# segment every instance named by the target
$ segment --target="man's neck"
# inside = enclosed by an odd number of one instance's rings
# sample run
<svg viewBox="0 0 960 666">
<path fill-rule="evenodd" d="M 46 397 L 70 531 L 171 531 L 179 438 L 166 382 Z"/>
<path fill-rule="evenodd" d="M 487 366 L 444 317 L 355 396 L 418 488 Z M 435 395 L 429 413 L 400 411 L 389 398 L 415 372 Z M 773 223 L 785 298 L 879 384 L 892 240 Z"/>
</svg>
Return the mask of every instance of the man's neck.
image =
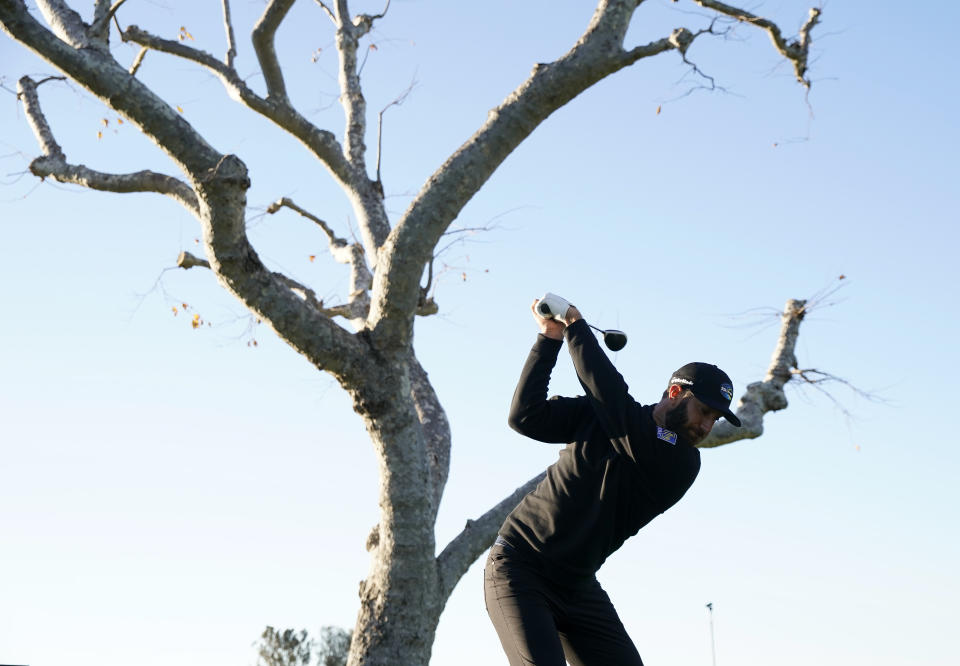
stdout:
<svg viewBox="0 0 960 666">
<path fill-rule="evenodd" d="M 656 425 L 663 427 L 665 426 L 667 407 L 662 399 L 661 401 L 654 406 L 652 414 L 652 417 Z"/>
</svg>

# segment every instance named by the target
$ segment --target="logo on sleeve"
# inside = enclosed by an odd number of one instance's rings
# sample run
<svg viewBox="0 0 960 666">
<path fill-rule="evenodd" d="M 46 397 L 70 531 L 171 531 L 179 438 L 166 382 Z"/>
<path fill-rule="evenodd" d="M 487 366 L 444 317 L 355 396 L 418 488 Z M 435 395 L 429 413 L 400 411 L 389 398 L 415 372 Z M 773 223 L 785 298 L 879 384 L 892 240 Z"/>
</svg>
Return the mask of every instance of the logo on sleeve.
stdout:
<svg viewBox="0 0 960 666">
<path fill-rule="evenodd" d="M 662 427 L 658 426 L 657 429 L 657 437 L 661 440 L 668 442 L 670 444 L 675 445 L 677 441 L 677 434 L 673 432 Z"/>
<path fill-rule="evenodd" d="M 720 391 L 727 401 L 731 401 L 733 396 L 733 387 L 729 384 L 723 383 L 720 387 Z"/>
</svg>

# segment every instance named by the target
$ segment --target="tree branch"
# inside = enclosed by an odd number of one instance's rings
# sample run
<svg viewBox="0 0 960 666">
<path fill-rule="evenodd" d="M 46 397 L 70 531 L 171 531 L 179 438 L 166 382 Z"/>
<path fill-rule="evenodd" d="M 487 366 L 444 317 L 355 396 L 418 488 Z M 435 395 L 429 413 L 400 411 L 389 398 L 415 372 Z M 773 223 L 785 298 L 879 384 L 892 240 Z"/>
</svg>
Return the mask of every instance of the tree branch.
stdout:
<svg viewBox="0 0 960 666">
<path fill-rule="evenodd" d="M 185 270 L 188 270 L 194 267 L 198 267 L 211 268 L 211 264 L 208 260 L 197 257 L 189 252 L 185 251 L 181 251 L 177 259 L 177 266 Z"/>
<path fill-rule="evenodd" d="M 37 92 L 38 86 L 50 79 L 37 83 L 27 76 L 23 76 L 18 82 L 17 97 L 23 104 L 27 119 L 39 143 L 44 156 L 53 158 L 57 157 L 64 158 L 63 151 L 53 135 L 52 131 L 41 109 Z M 65 80 L 65 77 L 57 77 L 58 80 Z"/>
<path fill-rule="evenodd" d="M 666 51 L 674 49 L 679 49 L 683 54 L 694 39 L 694 34 L 685 28 L 678 28 L 673 31 L 670 36 L 651 42 L 647 44 L 635 47 L 626 52 L 621 59 L 624 66 L 630 65 L 641 59 L 654 56 Z"/>
<path fill-rule="evenodd" d="M 375 19 L 383 17 L 389 7 L 389 0 L 381 14 L 372 16 L 362 14 L 351 21 L 347 0 L 336 0 L 333 9 L 321 1 L 316 1 L 331 18 L 336 28 L 336 44 L 338 56 L 338 82 L 340 90 L 340 101 L 345 114 L 344 156 L 356 174 L 352 190 L 362 238 L 367 249 L 372 269 L 377 267 L 381 250 L 391 229 L 383 203 L 384 189 L 379 177 L 375 182 L 367 174 L 365 137 L 366 129 L 366 103 L 361 86 L 357 62 L 357 51 L 360 38 L 369 33 Z"/>
<path fill-rule="evenodd" d="M 741 419 L 741 427 L 736 427 L 725 421 L 718 422 L 705 440 L 699 444 L 699 448 L 710 448 L 740 440 L 758 438 L 763 432 L 763 417 L 767 412 L 783 410 L 788 404 L 784 388 L 794 375 L 794 369 L 797 365 L 795 350 L 800 325 L 807 312 L 807 301 L 791 299 L 787 303 L 781 317 L 782 324 L 778 340 L 765 376 L 762 381 L 750 384 L 740 399 L 735 413 Z"/>
<path fill-rule="evenodd" d="M 383 121 L 384 114 L 391 106 L 401 106 L 417 84 L 416 78 L 414 79 L 407 88 L 396 98 L 384 107 L 378 114 L 377 141 L 376 168 L 376 181 L 379 185 L 382 195 L 383 189 L 381 175 L 382 139 Z"/>
<path fill-rule="evenodd" d="M 286 207 L 309 219 L 322 228 L 327 237 L 331 254 L 336 261 L 351 266 L 350 294 L 348 303 L 328 310 L 331 315 L 340 315 L 352 321 L 357 329 L 361 328 L 369 309 L 369 290 L 372 285 L 372 276 L 366 264 L 364 249 L 359 243 L 348 244 L 346 240 L 337 237 L 326 222 L 295 204 L 291 199 L 284 197 L 271 204 L 265 211 L 269 214 L 275 214 L 281 207 Z"/>
<path fill-rule="evenodd" d="M 314 290 L 280 273 L 274 272 L 273 275 L 307 303 L 309 304 L 325 315 L 332 316 L 340 312 L 335 313 L 325 308 L 322 300 L 317 298 Z"/>
<path fill-rule="evenodd" d="M 146 55 L 149 50 L 147 47 L 141 47 L 141 48 L 131 65 L 128 71 L 131 76 L 135 76 L 140 67 L 141 66 Z"/>
<path fill-rule="evenodd" d="M 229 0 L 222 0 L 224 23 L 228 47 L 224 60 L 226 67 L 233 69 L 234 63 L 237 53 L 235 36 L 230 11 Z"/>
<path fill-rule="evenodd" d="M 336 0 L 335 6 L 336 36 L 336 44 L 339 64 L 338 79 L 341 93 L 340 98 L 345 114 L 346 123 L 344 145 L 346 157 L 354 167 L 365 172 L 365 155 L 366 149 L 364 139 L 366 128 L 366 103 L 362 92 L 357 66 L 357 52 L 359 39 L 367 32 L 361 27 L 355 26 L 350 17 L 347 0 Z"/>
<path fill-rule="evenodd" d="M 18 81 L 18 97 L 22 102 L 27 119 L 40 145 L 43 155 L 33 160 L 29 168 L 34 175 L 41 178 L 52 177 L 59 182 L 77 184 L 91 189 L 121 193 L 138 192 L 157 192 L 174 198 L 196 216 L 200 215 L 195 192 L 184 182 L 174 177 L 146 170 L 127 174 L 110 174 L 90 169 L 83 165 L 68 164 L 62 149 L 55 139 L 40 106 L 36 82 L 25 76 Z"/>
<path fill-rule="evenodd" d="M 462 532 L 448 544 L 436 559 L 440 581 L 440 602 L 445 602 L 454 587 L 470 566 L 493 543 L 499 529 L 506 517 L 517 505 L 523 497 L 535 488 L 545 476 L 546 472 L 542 472 L 517 489 L 507 497 L 476 520 L 468 520 Z"/>
<path fill-rule="evenodd" d="M 326 222 L 297 205 L 290 198 L 284 197 L 271 204 L 267 209 L 266 213 L 271 215 L 275 213 L 282 207 L 287 207 L 320 226 L 328 238 L 331 248 L 339 248 L 347 245 L 345 240 L 337 237 L 330 226 Z"/>
<path fill-rule="evenodd" d="M 275 99 L 287 104 L 288 99 L 282 72 L 276 54 L 274 46 L 274 37 L 281 23 L 294 3 L 294 0 L 271 0 L 255 26 L 252 35 L 252 41 L 267 87 L 267 99 Z"/>
<path fill-rule="evenodd" d="M 123 40 L 139 44 L 143 47 L 184 58 L 207 68 L 218 75 L 231 98 L 244 104 L 249 108 L 266 117 L 298 139 L 323 163 L 343 186 L 352 189 L 356 187 L 356 174 L 344 158 L 342 149 L 332 133 L 318 128 L 291 107 L 285 96 L 280 100 L 276 97 L 265 99 L 253 92 L 239 76 L 235 69 L 228 66 L 211 54 L 194 48 L 177 41 L 162 39 L 131 24 L 123 33 Z"/>
<path fill-rule="evenodd" d="M 41 13 L 55 35 L 75 48 L 84 48 L 94 46 L 87 31 L 87 26 L 80 15 L 61 0 L 37 0 L 37 5 Z"/>
<path fill-rule="evenodd" d="M 174 177 L 147 170 L 124 174 L 110 174 L 90 169 L 83 165 L 70 165 L 62 159 L 41 156 L 32 161 L 29 168 L 34 175 L 41 178 L 52 177 L 59 182 L 75 184 L 96 190 L 118 193 L 153 192 L 166 195 L 176 200 L 193 215 L 200 215 L 196 195 L 186 183 Z"/>
<path fill-rule="evenodd" d="M 358 37 L 361 37 L 369 33 L 373 26 L 374 21 L 384 18 L 390 6 L 390 0 L 386 0 L 385 8 L 378 14 L 373 15 L 365 14 L 361 14 L 353 19 L 353 23 L 358 31 Z"/>
<path fill-rule="evenodd" d="M 111 4 L 110 0 L 94 0 L 94 24 L 98 21 L 109 11 Z"/>
<path fill-rule="evenodd" d="M 94 15 L 94 20 L 89 29 L 89 34 L 104 45 L 108 45 L 109 27 L 109 23 L 113 18 L 118 10 L 127 0 L 117 0 L 111 6 L 109 0 L 97 0 Z"/>
<path fill-rule="evenodd" d="M 820 8 L 810 8 L 807 19 L 801 28 L 796 39 L 789 41 L 785 40 L 779 27 L 771 21 L 753 14 L 745 10 L 714 0 L 693 0 L 702 7 L 708 8 L 741 21 L 754 25 L 766 31 L 778 52 L 793 63 L 797 80 L 808 89 L 811 85 L 806 73 L 811 31 L 818 23 L 821 12 Z"/>
<path fill-rule="evenodd" d="M 315 3 L 320 6 L 334 24 L 336 27 L 337 23 L 337 19 L 334 11 L 322 0 L 315 0 Z"/>
<path fill-rule="evenodd" d="M 94 11 L 93 20 L 90 25 L 88 34 L 94 39 L 108 46 L 109 38 L 109 18 L 105 21 L 101 20 L 108 14 L 111 4 L 110 0 L 94 0 Z"/>
<path fill-rule="evenodd" d="M 143 30 L 136 25 L 129 25 L 122 34 L 122 40 L 132 42 L 140 45 L 144 48 L 171 54 L 194 62 L 208 68 L 219 75 L 221 79 L 231 83 L 238 82 L 242 83 L 235 69 L 227 65 L 208 52 L 191 47 L 180 41 L 163 39 Z M 257 96 L 248 89 L 250 95 Z"/>
</svg>

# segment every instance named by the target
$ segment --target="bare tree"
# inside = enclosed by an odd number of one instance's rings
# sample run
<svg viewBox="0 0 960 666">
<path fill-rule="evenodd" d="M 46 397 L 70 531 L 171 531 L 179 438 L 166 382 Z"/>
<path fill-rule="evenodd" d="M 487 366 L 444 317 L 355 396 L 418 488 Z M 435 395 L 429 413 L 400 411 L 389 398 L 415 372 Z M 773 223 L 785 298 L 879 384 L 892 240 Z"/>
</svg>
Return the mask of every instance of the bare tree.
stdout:
<svg viewBox="0 0 960 666">
<path fill-rule="evenodd" d="M 228 50 L 222 59 L 180 41 L 167 40 L 135 25 L 121 26 L 123 0 L 94 0 L 93 20 L 87 22 L 63 0 L 36 0 L 46 26 L 34 17 L 23 0 L 0 0 L 0 22 L 8 35 L 36 53 L 140 130 L 163 150 L 180 172 L 178 176 L 154 172 L 105 173 L 68 161 L 41 109 L 37 80 L 21 77 L 17 93 L 43 153 L 29 165 L 33 175 L 110 192 L 154 192 L 171 197 L 196 217 L 202 230 L 203 258 L 183 253 L 179 265 L 209 267 L 221 285 L 319 370 L 330 374 L 351 397 L 366 426 L 380 466 L 380 519 L 367 540 L 371 568 L 360 589 L 360 608 L 351 644 L 349 665 L 427 664 L 441 611 L 458 580 L 492 541 L 503 518 L 541 478 L 533 478 L 474 521 L 438 552 L 433 528 L 448 474 L 451 438 L 447 417 L 412 348 L 413 318 L 438 311 L 422 282 L 441 238 L 453 220 L 511 152 L 552 113 L 605 77 L 647 58 L 673 52 L 685 61 L 694 41 L 722 33 L 717 25 L 740 23 L 767 32 L 776 51 L 792 65 L 799 84 L 808 88 L 807 64 L 811 33 L 821 14 L 813 8 L 792 39 L 769 19 L 715 0 L 690 0 L 708 13 L 687 17 L 707 25 L 694 30 L 679 26 L 659 39 L 633 47 L 625 44 L 626 33 L 644 0 L 600 0 L 582 36 L 556 61 L 537 64 L 529 75 L 427 180 L 399 219 L 389 219 L 377 159 L 373 177 L 365 137 L 369 115 L 357 65 L 360 41 L 387 12 L 389 1 L 379 14 L 350 14 L 347 0 L 315 0 L 332 24 L 338 58 L 339 99 L 346 121 L 342 142 L 330 131 L 314 125 L 291 101 L 273 39 L 295 0 L 270 0 L 250 34 L 265 86 L 258 92 L 234 68 L 237 47 L 228 0 L 222 0 Z M 151 51 L 183 59 L 215 74 L 231 98 L 301 141 L 349 198 L 360 233 L 353 243 L 341 237 L 323 219 L 282 197 L 268 211 L 291 210 L 319 225 L 327 235 L 332 256 L 350 268 L 350 298 L 330 307 L 309 287 L 265 266 L 246 234 L 248 171 L 240 156 L 218 152 L 180 113 L 136 76 L 145 55 Z M 718 428 L 705 447 L 761 435 L 763 414 L 786 407 L 783 389 L 796 365 L 793 351 L 805 303 L 789 300 L 783 315 L 783 328 L 766 377 L 748 388 L 736 411 L 747 426 L 737 431 Z M 114 27 L 123 41 L 142 47 L 132 66 L 119 63 L 109 48 Z"/>
</svg>

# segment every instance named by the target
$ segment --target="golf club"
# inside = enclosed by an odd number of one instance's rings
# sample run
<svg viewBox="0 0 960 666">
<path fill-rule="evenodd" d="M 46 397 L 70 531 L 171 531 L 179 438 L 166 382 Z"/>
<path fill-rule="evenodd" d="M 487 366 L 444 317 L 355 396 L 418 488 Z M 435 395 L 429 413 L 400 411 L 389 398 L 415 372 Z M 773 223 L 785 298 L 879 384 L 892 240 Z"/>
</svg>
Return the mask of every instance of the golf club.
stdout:
<svg viewBox="0 0 960 666">
<path fill-rule="evenodd" d="M 603 330 L 588 323 L 587 324 L 589 327 L 603 334 L 603 340 L 608 349 L 615 352 L 620 350 L 627 344 L 627 335 L 622 331 L 613 329 Z"/>
<path fill-rule="evenodd" d="M 548 292 L 537 302 L 536 310 L 539 315 L 545 318 L 553 318 L 558 316 L 562 317 L 570 305 L 568 301 L 554 294 Z M 616 352 L 624 348 L 627 342 L 627 336 L 624 332 L 612 329 L 608 330 L 601 329 L 586 322 L 589 327 L 603 334 L 604 344 L 612 351 Z"/>
</svg>

